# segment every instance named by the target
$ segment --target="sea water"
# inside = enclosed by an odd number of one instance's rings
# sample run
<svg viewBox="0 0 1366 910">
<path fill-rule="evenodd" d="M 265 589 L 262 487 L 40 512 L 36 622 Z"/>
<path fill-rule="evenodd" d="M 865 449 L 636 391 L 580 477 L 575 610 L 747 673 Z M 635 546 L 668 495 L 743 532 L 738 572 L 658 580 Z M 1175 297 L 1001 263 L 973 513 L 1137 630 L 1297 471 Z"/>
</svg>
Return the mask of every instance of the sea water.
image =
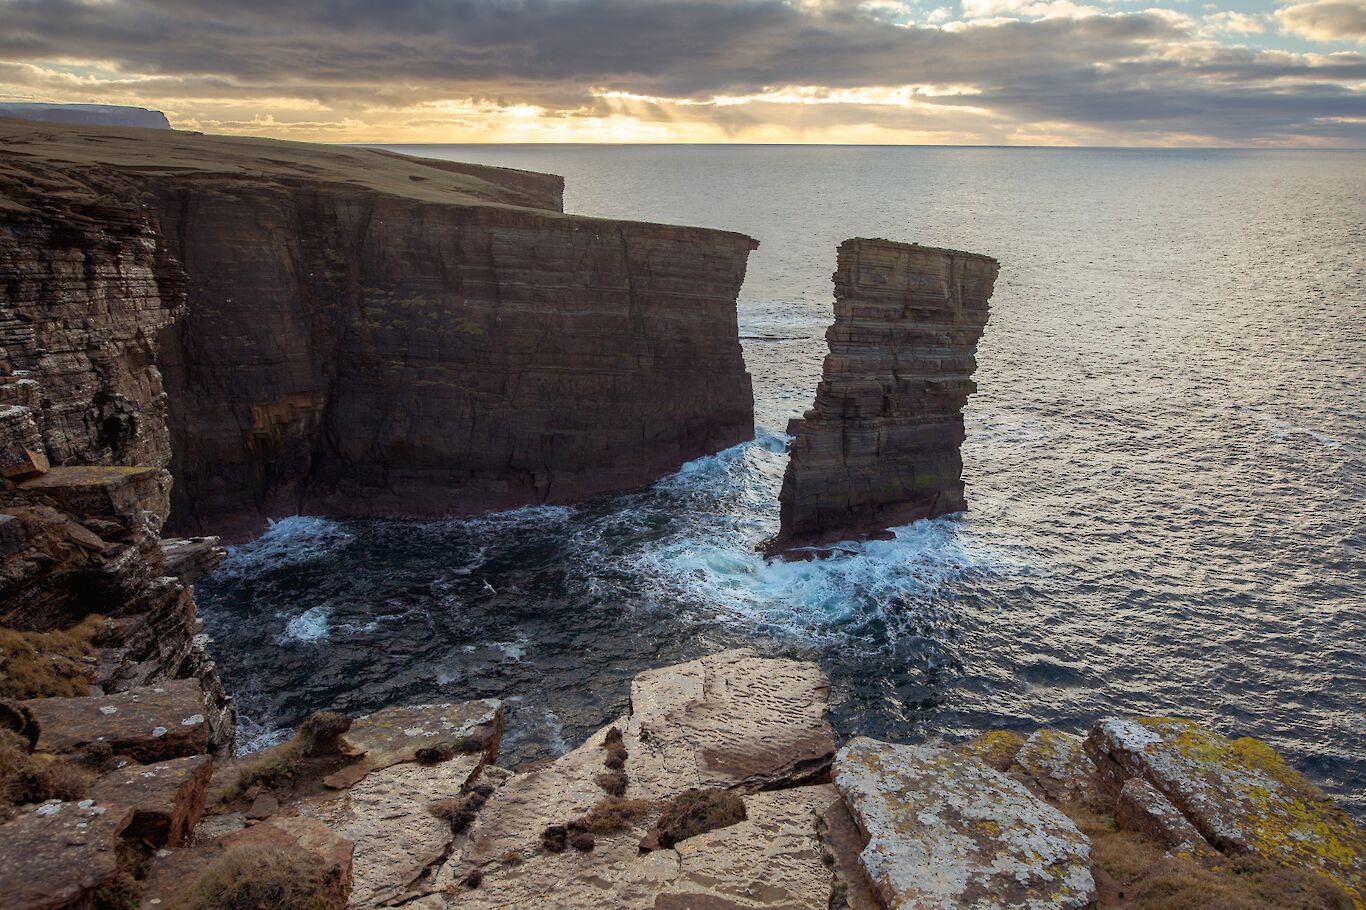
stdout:
<svg viewBox="0 0 1366 910">
<path fill-rule="evenodd" d="M 557 754 L 626 710 L 630 677 L 641 670 L 733 646 L 820 662 L 833 681 L 831 716 L 838 730 L 903 741 L 1050 725 L 1077 733 L 1106 712 L 1178 714 L 1267 741 L 1361 816 L 1366 813 L 1366 152 L 1173 151 L 846 147 L 408 146 L 397 151 L 564 174 L 568 212 L 732 229 L 760 238 L 738 306 L 746 360 L 755 382 L 756 440 L 698 460 L 651 487 L 582 503 L 437 522 L 282 519 L 198 586 L 198 599 L 227 687 L 239 697 L 244 746 L 261 746 L 319 707 L 358 713 L 397 703 L 499 696 L 509 703 L 504 763 Z M 1002 262 L 966 420 L 967 514 L 913 524 L 823 562 L 766 563 L 754 547 L 775 531 L 787 420 L 808 407 L 821 369 L 836 244 L 859 235 L 986 252 Z"/>
</svg>

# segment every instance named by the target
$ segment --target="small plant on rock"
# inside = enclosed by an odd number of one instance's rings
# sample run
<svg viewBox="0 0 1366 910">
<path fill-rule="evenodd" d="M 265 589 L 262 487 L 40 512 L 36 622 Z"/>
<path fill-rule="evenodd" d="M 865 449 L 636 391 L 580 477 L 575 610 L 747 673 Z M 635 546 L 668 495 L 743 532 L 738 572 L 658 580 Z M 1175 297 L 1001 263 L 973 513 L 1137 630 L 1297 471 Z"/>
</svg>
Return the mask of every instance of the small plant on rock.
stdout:
<svg viewBox="0 0 1366 910">
<path fill-rule="evenodd" d="M 683 792 L 665 809 L 656 825 L 659 846 L 667 848 L 696 835 L 735 824 L 746 819 L 746 810 L 742 798 L 732 791 L 712 788 L 704 789 L 691 788 Z"/>
</svg>

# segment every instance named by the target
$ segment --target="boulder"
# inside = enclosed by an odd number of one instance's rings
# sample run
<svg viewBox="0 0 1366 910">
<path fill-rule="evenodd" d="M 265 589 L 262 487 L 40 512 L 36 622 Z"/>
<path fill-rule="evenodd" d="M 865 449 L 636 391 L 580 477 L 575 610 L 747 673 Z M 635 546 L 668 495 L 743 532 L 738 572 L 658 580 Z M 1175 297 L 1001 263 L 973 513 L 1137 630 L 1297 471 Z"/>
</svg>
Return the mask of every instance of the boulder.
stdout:
<svg viewBox="0 0 1366 910">
<path fill-rule="evenodd" d="M 1085 743 L 1107 789 L 1117 795 L 1132 777 L 1146 780 L 1183 814 L 1209 843 L 1224 853 L 1250 853 L 1289 867 L 1301 866 L 1320 872 L 1349 893 L 1358 906 L 1366 906 L 1366 833 L 1346 813 L 1293 769 L 1270 747 L 1250 737 L 1230 740 L 1190 720 L 1163 717 L 1105 718 L 1094 725 Z"/>
<path fill-rule="evenodd" d="M 37 751 L 59 754 L 79 753 L 93 742 L 107 743 L 114 754 L 126 755 L 147 764 L 184 756 L 205 754 L 210 747 L 210 728 L 205 716 L 205 699 L 199 679 L 171 680 L 114 694 L 72 698 L 33 699 L 21 703 L 38 725 Z"/>
<path fill-rule="evenodd" d="M 470 702 L 390 707 L 356 720 L 345 735 L 345 740 L 353 750 L 365 753 L 360 759 L 324 779 L 325 785 L 338 789 L 352 786 L 370 772 L 394 765 L 417 760 L 417 751 L 445 743 L 450 744 L 457 753 L 482 755 L 485 761 L 495 762 L 503 727 L 503 705 L 496 698 Z"/>
<path fill-rule="evenodd" d="M 214 763 L 208 755 L 193 755 L 147 765 L 129 765 L 104 775 L 96 782 L 91 795 L 98 803 L 132 807 L 135 814 L 124 835 L 145 841 L 157 847 L 178 846 L 188 837 L 203 815 L 206 789 Z"/>
<path fill-rule="evenodd" d="M 1121 829 L 1140 833 L 1170 850 L 1203 857 L 1217 854 L 1194 826 L 1159 792 L 1143 778 L 1131 778 L 1123 786 L 1116 800 L 1115 821 Z"/>
<path fill-rule="evenodd" d="M 833 734 L 826 715 L 830 684 L 820 668 L 809 662 L 762 658 L 750 649 L 738 649 L 639 674 L 631 685 L 631 713 L 623 730 L 630 756 L 629 795 L 634 798 L 670 798 L 688 788 L 728 788 L 749 791 L 787 787 L 826 778 L 834 752 Z"/>
<path fill-rule="evenodd" d="M 1032 795 L 1023 785 L 974 758 L 930 745 L 893 745 L 859 737 L 842 748 L 836 756 L 833 781 L 868 844 L 861 853 L 862 865 L 886 906 L 938 910 L 973 908 L 1000 910 L 1087 907 L 1097 893 L 1090 869 L 1090 842 L 1063 813 Z"/>
<path fill-rule="evenodd" d="M 103 805 L 89 799 L 78 803 L 54 801 L 22 807 L 19 815 L 0 826 L 0 903 L 8 910 L 54 910 L 90 906 L 95 890 L 114 887 L 120 875 L 119 850 L 123 833 L 135 815 L 133 808 Z"/>
<path fill-rule="evenodd" d="M 1035 786 L 1049 801 L 1089 803 L 1095 799 L 1097 789 L 1095 765 L 1084 751 L 1084 741 L 1082 737 L 1060 731 L 1045 728 L 1036 731 L 1028 737 L 1015 755 L 1013 761 L 1014 770 L 1030 785 Z"/>
<path fill-rule="evenodd" d="M 295 816 L 275 816 L 267 820 L 187 849 L 161 850 L 155 855 L 141 889 L 141 907 L 148 908 L 175 906 L 177 897 L 183 894 L 211 865 L 237 847 L 275 848 L 282 855 L 296 854 L 300 851 L 316 856 L 326 867 L 329 896 L 326 908 L 345 906 L 351 888 L 352 872 L 352 843 L 331 831 L 318 819 Z"/>
</svg>

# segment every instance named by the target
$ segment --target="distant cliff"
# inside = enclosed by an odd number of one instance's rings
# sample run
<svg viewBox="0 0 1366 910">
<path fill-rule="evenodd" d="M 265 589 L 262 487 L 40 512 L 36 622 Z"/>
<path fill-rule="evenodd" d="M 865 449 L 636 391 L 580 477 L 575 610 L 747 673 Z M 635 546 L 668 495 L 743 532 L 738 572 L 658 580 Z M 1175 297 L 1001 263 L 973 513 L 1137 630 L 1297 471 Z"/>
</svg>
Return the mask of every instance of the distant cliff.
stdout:
<svg viewBox="0 0 1366 910">
<path fill-rule="evenodd" d="M 129 106 L 94 104 L 66 104 L 23 102 L 0 102 L 0 117 L 11 117 L 39 121 L 78 125 L 98 125 L 164 129 L 170 129 L 170 123 L 162 111 Z"/>
<path fill-rule="evenodd" d="M 852 239 L 840 244 L 835 281 L 835 323 L 826 331 L 829 348 L 813 408 L 788 425 L 793 442 L 780 496 L 780 534 L 767 548 L 770 553 L 873 535 L 894 526 L 965 509 L 960 446 L 964 438 L 962 408 L 973 389 L 976 346 L 984 328 L 998 267 L 996 260 L 982 255 L 882 240 Z"/>
<path fill-rule="evenodd" d="M 245 139 L 0 123 L 0 225 L 18 250 L 55 244 L 30 225 L 57 232 L 70 211 L 104 228 L 143 217 L 137 255 L 112 242 L 82 250 L 62 272 L 18 258 L 5 282 L 82 282 L 117 315 L 152 287 L 184 289 L 183 318 L 147 317 L 117 362 L 57 365 L 72 378 L 71 418 L 109 428 L 83 451 L 49 445 L 58 462 L 159 463 L 168 455 L 175 482 L 171 527 L 196 532 L 254 533 L 267 518 L 303 512 L 339 515 L 439 515 L 575 499 L 650 482 L 690 459 L 752 436 L 752 391 L 738 341 L 735 304 L 753 239 L 727 232 L 563 215 L 560 177 L 410 158 L 385 152 Z M 164 404 L 146 342 L 159 331 Z M 71 312 L 97 329 L 109 330 L 104 315 Z"/>
</svg>

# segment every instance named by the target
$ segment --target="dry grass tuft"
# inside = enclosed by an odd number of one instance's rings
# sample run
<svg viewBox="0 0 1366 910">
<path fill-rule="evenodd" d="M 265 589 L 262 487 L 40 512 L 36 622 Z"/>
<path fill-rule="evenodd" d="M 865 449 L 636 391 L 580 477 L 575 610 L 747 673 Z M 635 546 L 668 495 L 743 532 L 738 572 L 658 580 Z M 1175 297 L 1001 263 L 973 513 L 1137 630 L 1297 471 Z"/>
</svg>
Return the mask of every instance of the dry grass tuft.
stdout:
<svg viewBox="0 0 1366 910">
<path fill-rule="evenodd" d="M 626 791 L 628 781 L 624 772 L 616 770 L 607 770 L 597 776 L 596 781 L 600 788 L 610 796 L 623 797 Z"/>
<path fill-rule="evenodd" d="M 326 863 L 315 855 L 301 849 L 251 845 L 243 845 L 230 849 L 206 868 L 175 901 L 174 910 L 322 910 L 339 910 L 344 904 L 339 869 Z"/>
<path fill-rule="evenodd" d="M 10 731 L 0 729 L 0 814 L 5 814 L 12 806 L 41 802 L 49 799 L 78 800 L 87 796 L 94 776 L 71 762 L 45 755 L 36 755 L 29 752 L 27 740 Z"/>
<path fill-rule="evenodd" d="M 1224 857 L 1216 866 L 1207 866 L 1187 855 L 1168 855 L 1160 845 L 1137 833 L 1118 829 L 1110 817 L 1092 814 L 1076 806 L 1067 806 L 1067 813 L 1092 841 L 1092 858 L 1101 892 L 1098 907 L 1132 910 L 1351 910 L 1353 904 L 1346 894 L 1330 880 L 1309 870 L 1284 868 L 1254 856 Z"/>
<path fill-rule="evenodd" d="M 570 824 L 577 830 L 601 834 L 610 834 L 629 829 L 636 822 L 659 808 L 659 803 L 645 800 L 630 800 L 615 796 L 607 796 L 602 799 L 586 814 Z"/>
<path fill-rule="evenodd" d="M 656 824 L 659 846 L 666 848 L 693 836 L 738 823 L 747 817 L 744 803 L 740 796 L 730 790 L 690 788 L 681 794 L 666 808 Z"/>
<path fill-rule="evenodd" d="M 81 659 L 96 656 L 94 639 L 106 626 L 105 618 L 93 614 L 69 629 L 46 632 L 24 632 L 0 627 L 0 698 L 21 699 L 52 697 L 79 697 L 89 694 L 90 666 Z"/>
</svg>

